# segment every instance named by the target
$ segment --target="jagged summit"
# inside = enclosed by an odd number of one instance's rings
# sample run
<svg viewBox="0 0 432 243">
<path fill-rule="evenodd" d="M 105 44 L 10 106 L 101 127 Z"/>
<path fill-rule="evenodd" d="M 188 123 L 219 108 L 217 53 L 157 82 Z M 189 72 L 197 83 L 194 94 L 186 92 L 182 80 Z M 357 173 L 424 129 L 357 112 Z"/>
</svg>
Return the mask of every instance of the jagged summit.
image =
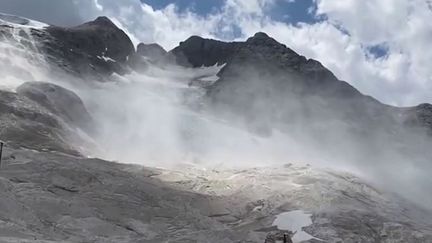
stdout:
<svg viewBox="0 0 432 243">
<path fill-rule="evenodd" d="M 340 80 L 328 69 L 317 60 L 306 58 L 263 32 L 259 32 L 243 42 L 226 42 L 194 36 L 182 42 L 171 51 L 181 65 L 190 65 L 195 67 L 227 64 L 218 75 L 221 78 L 208 88 L 208 94 L 212 104 L 219 106 L 226 104 L 225 109 L 231 110 L 237 115 L 251 116 L 255 114 L 260 114 L 259 118 L 255 117 L 254 120 L 267 120 L 274 122 L 273 116 L 283 117 L 283 123 L 297 121 L 311 121 L 315 120 L 326 121 L 350 121 L 350 126 L 363 127 L 359 130 L 371 131 L 370 126 L 388 126 L 388 124 L 403 124 L 410 120 L 414 120 L 416 124 L 432 129 L 432 119 L 427 110 L 424 106 L 407 109 L 394 109 L 381 103 L 375 99 L 360 92 L 348 83 Z M 263 106 L 261 100 L 267 100 L 266 104 L 275 104 L 275 107 Z M 294 106 L 301 106 L 300 113 L 289 108 Z M 397 117 L 412 117 L 403 120 Z"/>
<path fill-rule="evenodd" d="M 104 16 L 100 16 L 96 18 L 93 22 L 94 23 L 107 24 L 111 24 L 115 25 L 113 23 L 108 17 Z"/>
<path fill-rule="evenodd" d="M 229 43 L 211 39 L 207 39 L 197 36 L 192 36 L 184 41 L 180 43 L 181 44 L 170 52 L 176 57 L 178 63 L 182 65 L 186 66 L 190 65 L 194 67 L 207 66 L 212 66 L 216 64 L 220 65 L 226 63 L 235 51 L 239 43 L 233 42 Z"/>
<path fill-rule="evenodd" d="M 43 44 L 43 48 L 51 61 L 55 64 L 61 64 L 61 68 L 64 68 L 76 75 L 85 75 L 102 76 L 109 75 L 114 72 L 120 73 L 124 73 L 124 64 L 129 56 L 136 52 L 132 42 L 125 32 L 116 26 L 111 20 L 106 17 L 99 17 L 96 19 L 78 26 L 67 28 L 52 26 L 46 28 L 46 33 L 42 32 L 37 36 Z"/>
<path fill-rule="evenodd" d="M 100 16 L 95 19 L 95 20 L 87 22 L 83 24 L 73 27 L 71 28 L 87 28 L 91 27 L 100 28 L 114 29 L 118 29 L 118 28 L 108 17 L 104 16 Z"/>
<path fill-rule="evenodd" d="M 269 36 L 264 32 L 258 32 L 254 34 L 253 38 L 269 38 Z"/>
<path fill-rule="evenodd" d="M 164 56 L 168 53 L 163 47 L 156 43 L 145 44 L 143 43 L 139 43 L 137 47 L 136 53 L 139 55 L 149 57 L 156 58 L 156 59 L 160 58 Z"/>
<path fill-rule="evenodd" d="M 258 45 L 273 45 L 275 46 L 280 45 L 286 47 L 286 46 L 280 43 L 273 38 L 271 37 L 267 34 L 263 32 L 258 32 L 246 40 L 246 43 Z"/>
<path fill-rule="evenodd" d="M 192 36 L 186 40 L 180 43 L 180 45 L 171 51 L 176 56 L 180 64 L 184 65 L 189 64 L 195 67 L 202 66 L 211 66 L 217 64 L 223 64 L 236 57 L 239 57 L 245 59 L 253 56 L 257 58 L 274 59 L 276 60 L 270 61 L 276 65 L 293 63 L 306 62 L 306 58 L 298 54 L 284 45 L 278 42 L 263 32 L 259 32 L 243 42 L 226 42 L 210 39 L 203 38 L 198 36 Z"/>
</svg>

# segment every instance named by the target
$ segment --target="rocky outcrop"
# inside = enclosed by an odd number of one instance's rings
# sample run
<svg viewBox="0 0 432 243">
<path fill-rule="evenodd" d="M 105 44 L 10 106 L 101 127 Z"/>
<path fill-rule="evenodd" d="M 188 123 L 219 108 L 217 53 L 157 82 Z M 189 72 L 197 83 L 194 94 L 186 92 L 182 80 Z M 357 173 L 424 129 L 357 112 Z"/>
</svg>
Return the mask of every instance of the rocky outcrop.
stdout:
<svg viewBox="0 0 432 243">
<path fill-rule="evenodd" d="M 402 109 L 402 115 L 406 124 L 426 128 L 431 135 L 432 133 L 432 105 L 430 104 L 421 104 L 419 105 L 414 107 Z"/>
<path fill-rule="evenodd" d="M 416 107 L 416 115 L 418 120 L 420 124 L 428 128 L 432 133 L 432 105 L 430 104 L 421 104 Z"/>
<path fill-rule="evenodd" d="M 54 84 L 38 82 L 30 82 L 22 85 L 18 88 L 16 93 L 4 91 L 0 91 L 0 139 L 6 142 L 9 147 L 22 147 L 44 151 L 57 151 L 76 155 L 80 154 L 81 147 L 90 146 L 84 134 L 90 134 L 94 129 L 94 125 L 92 119 L 81 100 L 76 94 L 71 91 Z"/>
<path fill-rule="evenodd" d="M 176 58 L 177 63 L 184 66 L 200 67 L 201 66 L 212 66 L 218 64 L 220 65 L 226 63 L 234 53 L 234 52 L 239 45 L 240 47 L 240 43 L 228 43 L 220 41 L 209 39 L 205 39 L 201 37 L 197 36 L 193 36 L 182 42 L 181 42 L 179 46 L 173 49 L 171 52 Z"/>
<path fill-rule="evenodd" d="M 51 83 L 37 82 L 27 82 L 17 88 L 18 95 L 29 98 L 30 99 L 59 117 L 68 124 L 86 131 L 90 131 L 94 128 L 93 121 L 91 117 L 80 98 L 73 92 L 60 86 Z"/>
<path fill-rule="evenodd" d="M 39 40 L 42 49 L 47 55 L 49 61 L 74 74 L 80 76 L 84 76 L 89 75 L 102 78 L 114 72 L 121 74 L 126 72 L 125 64 L 129 56 L 135 52 L 134 46 L 128 36 L 120 29 L 116 26 L 106 17 L 99 17 L 93 21 L 75 27 L 67 28 L 54 26 L 50 26 L 42 30 L 34 30 L 33 35 Z"/>
<path fill-rule="evenodd" d="M 137 72 L 141 72 L 146 70 L 150 64 L 159 66 L 163 67 L 169 64 L 174 64 L 175 62 L 173 56 L 164 49 L 159 45 L 155 43 L 149 44 L 140 43 L 137 47 L 137 51 L 129 58 L 128 63 L 131 68 Z"/>
<path fill-rule="evenodd" d="M 64 123 L 56 116 L 44 107 L 26 97 L 21 96 L 15 93 L 0 91 L 0 119 L 1 123 L 0 130 L 0 138 L 7 143 L 8 146 L 15 147 L 17 146 L 40 150 L 51 150 L 60 151 L 68 153 L 78 154 L 70 143 L 69 135 L 66 131 L 67 129 Z"/>
<path fill-rule="evenodd" d="M 138 44 L 136 53 L 141 56 L 146 57 L 150 60 L 154 62 L 158 62 L 163 61 L 166 57 L 167 59 L 168 52 L 165 50 L 159 45 L 155 43 L 149 44 L 139 43 L 141 44 Z"/>
<path fill-rule="evenodd" d="M 360 133 L 374 132 L 378 130 L 391 130 L 398 126 L 399 122 L 393 107 L 383 104 L 371 97 L 363 94 L 346 82 L 340 80 L 319 62 L 315 60 L 305 58 L 264 33 L 260 32 L 243 42 L 233 42 L 229 43 L 192 36 L 170 52 L 176 56 L 178 62 L 183 65 L 187 64 L 195 67 L 219 64 L 227 64 L 218 74 L 219 80 L 209 87 L 207 93 L 207 101 L 210 106 L 224 114 L 229 113 L 246 121 L 264 134 L 268 125 L 283 124 L 317 125 L 324 127 L 328 124 L 340 124 Z M 422 109 L 417 118 L 427 125 L 428 115 L 427 109 Z"/>
</svg>

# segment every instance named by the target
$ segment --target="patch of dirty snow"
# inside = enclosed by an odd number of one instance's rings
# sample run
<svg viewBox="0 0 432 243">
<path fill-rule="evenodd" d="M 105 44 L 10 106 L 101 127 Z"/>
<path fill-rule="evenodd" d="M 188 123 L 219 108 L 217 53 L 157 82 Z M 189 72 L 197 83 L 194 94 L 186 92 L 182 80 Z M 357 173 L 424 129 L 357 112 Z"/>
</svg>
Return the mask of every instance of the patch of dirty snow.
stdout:
<svg viewBox="0 0 432 243">
<path fill-rule="evenodd" d="M 294 243 L 299 242 L 305 241 L 313 239 L 321 240 L 305 232 L 302 228 L 308 226 L 312 224 L 311 215 L 312 214 L 308 214 L 301 210 L 293 210 L 295 211 L 285 212 L 278 215 L 273 223 L 279 230 L 288 230 L 294 232 L 294 235 L 292 239 Z"/>
</svg>

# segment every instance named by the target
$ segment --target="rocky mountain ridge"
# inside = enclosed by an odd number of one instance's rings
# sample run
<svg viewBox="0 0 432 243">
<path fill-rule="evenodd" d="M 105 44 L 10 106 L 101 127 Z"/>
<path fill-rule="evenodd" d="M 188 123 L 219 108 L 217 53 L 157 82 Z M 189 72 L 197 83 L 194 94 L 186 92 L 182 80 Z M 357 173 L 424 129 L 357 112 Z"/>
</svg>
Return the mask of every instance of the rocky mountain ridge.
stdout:
<svg viewBox="0 0 432 243">
<path fill-rule="evenodd" d="M 296 103 L 302 103 L 292 107 L 301 110 L 313 110 L 306 114 L 277 114 L 281 116 L 311 116 L 311 120 L 325 116 L 320 110 L 330 109 L 330 116 L 350 117 L 354 121 L 360 117 L 368 119 L 392 119 L 399 116 L 409 117 L 400 122 L 412 121 L 430 130 L 430 108 L 427 104 L 409 108 L 397 108 L 382 104 L 373 98 L 362 94 L 346 82 L 338 80 L 335 76 L 318 61 L 305 58 L 264 33 L 258 33 L 244 42 L 225 42 L 193 36 L 182 42 L 179 46 L 168 52 L 156 44 L 138 44 L 136 51 L 129 37 L 106 17 L 100 17 L 92 21 L 88 22 L 79 26 L 68 28 L 49 26 L 45 28 L 30 28 L 29 33 L 22 31 L 18 32 L 26 46 L 26 39 L 36 40 L 38 48 L 46 55 L 48 60 L 53 66 L 57 66 L 78 76 L 90 75 L 102 81 L 112 73 L 124 74 L 133 69 L 146 69 L 145 61 L 140 60 L 144 57 L 156 63 L 177 63 L 181 65 L 196 67 L 226 64 L 219 74 L 220 80 L 210 87 L 208 94 L 212 104 L 219 106 L 231 102 L 238 103 L 239 107 L 234 106 L 229 109 L 237 109 L 244 110 L 245 105 L 262 112 L 260 105 L 249 101 L 248 97 L 271 92 L 275 91 L 293 97 L 287 102 Z M 3 39 L 12 37 L 5 24 L 0 32 Z M 232 100 L 230 92 L 239 92 L 240 88 L 244 89 L 238 100 Z M 311 96 L 314 104 L 305 104 Z M 266 112 L 275 113 L 272 108 L 266 107 Z M 345 107 L 341 107 L 341 100 L 348 103 Z M 304 102 L 298 102 L 303 96 L 307 96 Z M 279 99 L 274 103 L 284 106 Z M 318 107 L 322 102 L 325 107 Z"/>
<path fill-rule="evenodd" d="M 252 131 L 263 136 L 271 136 L 273 132 L 287 133 L 299 141 L 316 147 L 316 150 L 323 150 L 342 161 L 386 161 L 390 150 L 402 160 L 418 160 L 425 164 L 432 159 L 432 155 L 423 149 L 431 145 L 429 136 L 431 129 L 430 105 L 425 104 L 409 108 L 392 107 L 361 93 L 345 81 L 341 81 L 319 62 L 300 55 L 264 33 L 258 33 L 245 41 L 228 43 L 205 39 L 195 36 L 190 38 L 171 51 L 176 56 L 179 63 L 188 63 L 194 67 L 209 66 L 224 63 L 224 66 L 218 74 L 219 79 L 207 88 L 206 102 L 209 108 L 221 116 L 247 126 Z M 386 144 L 386 149 L 382 149 L 382 144 Z M 340 151 L 351 151 L 348 153 L 340 153 Z"/>
<path fill-rule="evenodd" d="M 397 112 L 406 112 L 383 104 L 371 97 L 363 94 L 347 83 L 338 79 L 318 61 L 306 58 L 296 53 L 292 50 L 264 33 L 258 33 L 244 42 L 234 42 L 228 43 L 194 36 L 189 38 L 171 51 L 176 56 L 178 63 L 195 67 L 226 64 L 218 75 L 220 78 L 208 91 L 212 103 L 226 104 L 239 103 L 238 110 L 245 110 L 245 106 L 249 106 L 248 109 L 258 106 L 253 98 L 260 96 L 259 92 L 273 94 L 277 96 L 294 96 L 288 102 L 299 103 L 299 110 L 308 110 L 312 120 L 317 116 L 321 118 L 326 115 L 319 112 L 323 110 L 332 116 L 339 116 L 335 119 L 344 119 L 349 117 L 354 121 L 361 119 L 375 119 L 379 118 L 388 119 L 398 116 Z M 417 111 L 418 115 L 423 117 L 421 124 L 430 128 L 425 119 L 427 112 L 427 105 L 419 105 Z M 278 100 L 276 109 L 290 105 L 276 97 Z M 240 98 L 246 101 L 236 100 L 232 101 L 233 97 L 238 98 L 234 93 L 240 94 Z M 316 104 L 306 104 L 310 98 Z M 268 107 L 264 107 L 272 113 L 277 113 Z M 293 117 L 306 115 L 293 113 Z M 324 107 L 319 107 L 320 102 L 325 102 Z M 340 103 L 349 103 L 345 107 Z M 258 110 L 260 114 L 266 111 Z M 236 109 L 235 105 L 229 109 Z M 265 99 L 269 97 L 259 97 Z"/>
</svg>

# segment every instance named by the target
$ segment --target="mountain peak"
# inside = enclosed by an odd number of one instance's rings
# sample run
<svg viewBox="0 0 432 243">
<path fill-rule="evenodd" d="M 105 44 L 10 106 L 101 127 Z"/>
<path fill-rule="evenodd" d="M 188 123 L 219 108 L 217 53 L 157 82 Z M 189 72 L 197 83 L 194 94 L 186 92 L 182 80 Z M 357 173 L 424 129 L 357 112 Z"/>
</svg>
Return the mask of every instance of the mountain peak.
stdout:
<svg viewBox="0 0 432 243">
<path fill-rule="evenodd" d="M 271 38 L 264 32 L 258 32 L 252 37 L 255 38 Z"/>
<path fill-rule="evenodd" d="M 117 30 L 117 27 L 108 17 L 104 16 L 100 16 L 95 19 L 95 20 L 87 22 L 81 25 L 77 26 L 78 28 L 83 27 L 95 26 L 102 27 L 116 28 Z"/>
<path fill-rule="evenodd" d="M 108 26 L 112 27 L 113 26 L 117 27 L 108 17 L 104 16 L 100 16 L 98 17 L 94 20 L 87 23 L 88 24 L 95 25 Z"/>
<path fill-rule="evenodd" d="M 227 62 L 234 52 L 236 48 L 236 43 L 232 42 L 233 43 L 224 42 L 216 40 L 203 38 L 199 36 L 191 36 L 186 40 L 179 43 L 181 44 L 170 52 L 176 56 L 177 63 L 188 66 L 188 65 L 192 65 L 193 67 L 208 66 L 212 66 L 216 64 L 220 65 Z"/>
<path fill-rule="evenodd" d="M 255 35 L 247 39 L 246 43 L 253 44 L 262 45 L 260 44 L 271 45 L 282 45 L 274 39 L 265 33 L 263 32 L 257 32 Z"/>
</svg>

